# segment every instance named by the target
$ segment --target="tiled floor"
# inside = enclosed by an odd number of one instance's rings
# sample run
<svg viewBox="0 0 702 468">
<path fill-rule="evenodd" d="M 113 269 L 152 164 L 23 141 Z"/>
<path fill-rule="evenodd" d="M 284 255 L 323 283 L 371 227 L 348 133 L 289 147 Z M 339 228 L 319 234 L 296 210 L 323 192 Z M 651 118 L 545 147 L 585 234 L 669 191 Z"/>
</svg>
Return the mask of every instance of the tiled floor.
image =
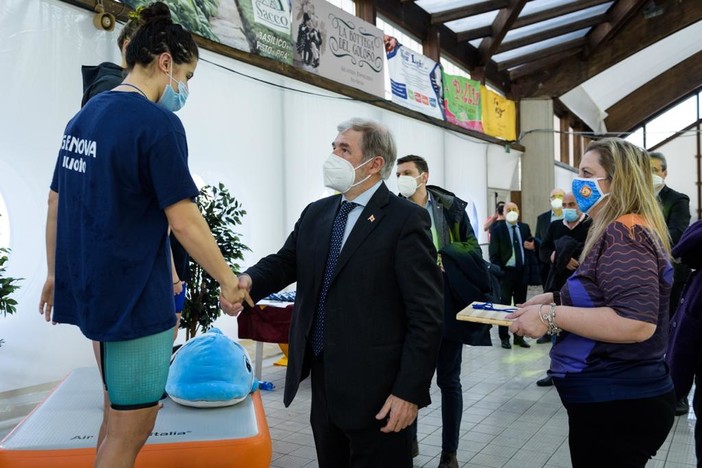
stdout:
<svg viewBox="0 0 702 468">
<path fill-rule="evenodd" d="M 508 468 L 569 467 L 570 463 L 567 441 L 567 416 L 553 387 L 542 388 L 535 386 L 535 381 L 542 377 L 548 363 L 549 344 L 536 344 L 533 340 L 531 349 L 515 348 L 507 351 L 499 347 L 464 347 L 462 381 L 464 396 L 464 408 L 458 457 L 460 467 L 503 467 Z M 264 359 L 262 379 L 271 381 L 277 386 L 274 391 L 262 392 L 273 443 L 273 467 L 290 468 L 317 466 L 314 444 L 309 423 L 310 388 L 308 379 L 303 382 L 296 398 L 288 409 L 282 403 L 285 368 L 272 365 L 280 356 L 275 345 L 265 345 L 269 357 Z M 696 464 L 693 435 L 695 416 L 690 415 L 677 417 L 672 431 L 658 454 L 647 466 L 658 468 L 692 468 Z M 420 455 L 414 459 L 414 467 L 438 467 L 441 448 L 441 418 L 439 389 L 432 385 L 432 405 L 420 411 L 418 429 Z M 500 343 L 494 335 L 493 342 Z"/>
</svg>

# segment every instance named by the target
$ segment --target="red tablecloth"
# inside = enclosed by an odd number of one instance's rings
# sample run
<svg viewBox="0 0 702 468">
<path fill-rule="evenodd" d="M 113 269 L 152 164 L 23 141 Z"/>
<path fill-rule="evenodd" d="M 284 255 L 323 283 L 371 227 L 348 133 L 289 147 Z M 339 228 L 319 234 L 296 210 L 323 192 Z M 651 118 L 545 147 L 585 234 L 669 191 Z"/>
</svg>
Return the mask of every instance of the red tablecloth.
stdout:
<svg viewBox="0 0 702 468">
<path fill-rule="evenodd" d="M 239 337 L 263 342 L 276 343 L 288 343 L 289 330 L 291 318 L 293 311 L 294 305 L 289 303 L 283 303 L 287 305 L 276 306 L 267 304 L 265 305 L 258 304 L 252 308 L 243 312 L 237 317 L 239 332 Z"/>
</svg>

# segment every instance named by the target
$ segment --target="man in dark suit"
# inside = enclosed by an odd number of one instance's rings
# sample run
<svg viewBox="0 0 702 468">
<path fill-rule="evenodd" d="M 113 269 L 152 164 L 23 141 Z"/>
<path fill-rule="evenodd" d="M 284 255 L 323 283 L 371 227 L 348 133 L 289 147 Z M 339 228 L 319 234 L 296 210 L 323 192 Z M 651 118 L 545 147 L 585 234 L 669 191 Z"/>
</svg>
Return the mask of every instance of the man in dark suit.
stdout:
<svg viewBox="0 0 702 468">
<path fill-rule="evenodd" d="M 672 189 L 664 183 L 667 176 L 667 162 L 665 156 L 658 151 L 649 153 L 654 182 L 654 189 L 657 193 L 669 233 L 671 241 L 671 248 L 675 246 L 690 223 L 691 216 L 688 196 Z M 689 267 L 679 262 L 673 262 L 674 276 L 671 289 L 669 311 L 671 318 L 677 309 L 683 289 L 691 271 Z M 677 402 L 675 410 L 676 415 L 683 415 L 689 413 L 689 404 L 686 395 Z"/>
<path fill-rule="evenodd" d="M 549 201 L 551 209 L 537 216 L 537 220 L 535 236 L 536 246 L 538 252 L 543 241 L 546 237 L 550 224 L 554 221 L 563 219 L 563 212 L 562 207 L 565 193 L 562 189 L 556 188 L 550 192 Z M 550 268 L 550 264 L 539 259 L 541 285 L 545 287 Z"/>
<path fill-rule="evenodd" d="M 311 373 L 312 387 L 311 422 L 320 467 L 412 467 L 411 436 L 407 428 L 416 418 L 418 409 L 430 403 L 429 389 L 440 345 L 443 310 L 442 280 L 430 231 L 430 217 L 426 210 L 389 192 L 383 180 L 390 175 L 396 159 L 396 148 L 392 136 L 384 126 L 372 121 L 354 119 L 338 126 L 338 134 L 332 145 L 333 153 L 324 164 L 325 185 L 342 193 L 311 203 L 303 212 L 281 250 L 262 259 L 240 277 L 240 286 L 249 289 L 255 301 L 296 281 L 297 292 L 289 339 L 289 354 L 283 403 L 288 406 L 296 395 L 300 382 Z"/>
<path fill-rule="evenodd" d="M 525 257 L 527 250 L 534 252 L 535 248 L 535 243 L 528 224 L 518 222 L 519 216 L 519 208 L 515 203 L 511 202 L 505 205 L 505 220 L 496 222 L 491 228 L 490 233 L 489 254 L 490 262 L 503 268 L 504 274 L 501 280 L 501 295 L 502 303 L 506 305 L 524 303 L 526 299 L 528 282 Z M 498 329 L 502 347 L 506 349 L 511 349 L 508 327 L 501 325 Z M 514 344 L 526 348 L 531 347 L 522 336 L 514 335 Z"/>
<path fill-rule="evenodd" d="M 489 326 L 456 321 L 456 314 L 472 302 L 485 300 L 485 294 L 489 292 L 488 272 L 482 257 L 482 252 L 465 209 L 468 204 L 453 193 L 435 185 L 427 185 L 430 174 L 427 161 L 419 155 L 408 155 L 399 159 L 396 172 L 400 194 L 428 211 L 431 217 L 434 244 L 439 252 L 439 259 L 444 279 L 444 321 L 443 332 L 437 365 L 437 384 L 441 391 L 442 451 L 438 468 L 458 468 L 457 454 L 463 408 L 463 396 L 460 376 L 464 344 L 491 346 Z M 410 426 L 416 440 L 417 424 Z M 418 445 L 413 442 L 413 455 L 418 452 Z"/>
</svg>

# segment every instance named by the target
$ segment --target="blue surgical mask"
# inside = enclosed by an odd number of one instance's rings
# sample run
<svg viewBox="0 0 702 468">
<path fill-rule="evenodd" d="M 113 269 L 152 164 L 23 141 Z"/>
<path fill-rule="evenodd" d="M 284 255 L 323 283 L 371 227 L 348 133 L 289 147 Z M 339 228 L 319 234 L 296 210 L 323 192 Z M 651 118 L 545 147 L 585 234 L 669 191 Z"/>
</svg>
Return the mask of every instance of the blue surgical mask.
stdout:
<svg viewBox="0 0 702 468">
<path fill-rule="evenodd" d="M 583 213 L 587 213 L 604 198 L 607 194 L 603 193 L 599 187 L 598 181 L 606 178 L 582 178 L 578 177 L 573 179 L 572 184 L 572 191 L 579 209 Z"/>
<path fill-rule="evenodd" d="M 579 219 L 579 214 L 575 208 L 563 208 L 563 213 L 565 221 L 570 222 L 574 222 Z"/>
<path fill-rule="evenodd" d="M 183 81 L 178 81 L 178 93 L 175 92 L 170 83 L 166 85 L 165 89 L 157 104 L 158 105 L 169 111 L 176 112 L 184 106 L 188 97 L 189 93 L 187 85 Z M 175 81 L 172 75 L 172 69 L 168 76 L 171 81 Z"/>
</svg>

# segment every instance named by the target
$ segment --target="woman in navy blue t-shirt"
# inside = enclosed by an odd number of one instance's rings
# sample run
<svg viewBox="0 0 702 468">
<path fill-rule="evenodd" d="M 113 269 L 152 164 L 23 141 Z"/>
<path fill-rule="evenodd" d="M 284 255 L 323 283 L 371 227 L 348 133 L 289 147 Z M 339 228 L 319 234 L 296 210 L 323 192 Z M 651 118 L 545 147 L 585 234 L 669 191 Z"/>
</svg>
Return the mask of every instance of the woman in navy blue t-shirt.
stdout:
<svg viewBox="0 0 702 468">
<path fill-rule="evenodd" d="M 50 191 L 46 235 L 48 272 L 39 307 L 48 322 L 76 324 L 87 338 L 100 342 L 103 377 L 112 409 L 104 414 L 107 433 L 98 446 L 96 466 L 131 466 L 153 428 L 166 381 L 176 320 L 168 226 L 192 257 L 219 282 L 224 311 L 234 315 L 234 305 L 247 297 L 238 287 L 238 281 L 223 258 L 193 199 L 199 194 L 187 165 L 187 143 L 183 126 L 174 113 L 183 106 L 188 96 L 187 84 L 198 64 L 198 49 L 190 33 L 172 22 L 169 8 L 159 1 L 140 11 L 143 24 L 132 37 L 126 50 L 127 76 L 116 88 L 93 97 L 68 124 L 62 139 Z"/>
</svg>

